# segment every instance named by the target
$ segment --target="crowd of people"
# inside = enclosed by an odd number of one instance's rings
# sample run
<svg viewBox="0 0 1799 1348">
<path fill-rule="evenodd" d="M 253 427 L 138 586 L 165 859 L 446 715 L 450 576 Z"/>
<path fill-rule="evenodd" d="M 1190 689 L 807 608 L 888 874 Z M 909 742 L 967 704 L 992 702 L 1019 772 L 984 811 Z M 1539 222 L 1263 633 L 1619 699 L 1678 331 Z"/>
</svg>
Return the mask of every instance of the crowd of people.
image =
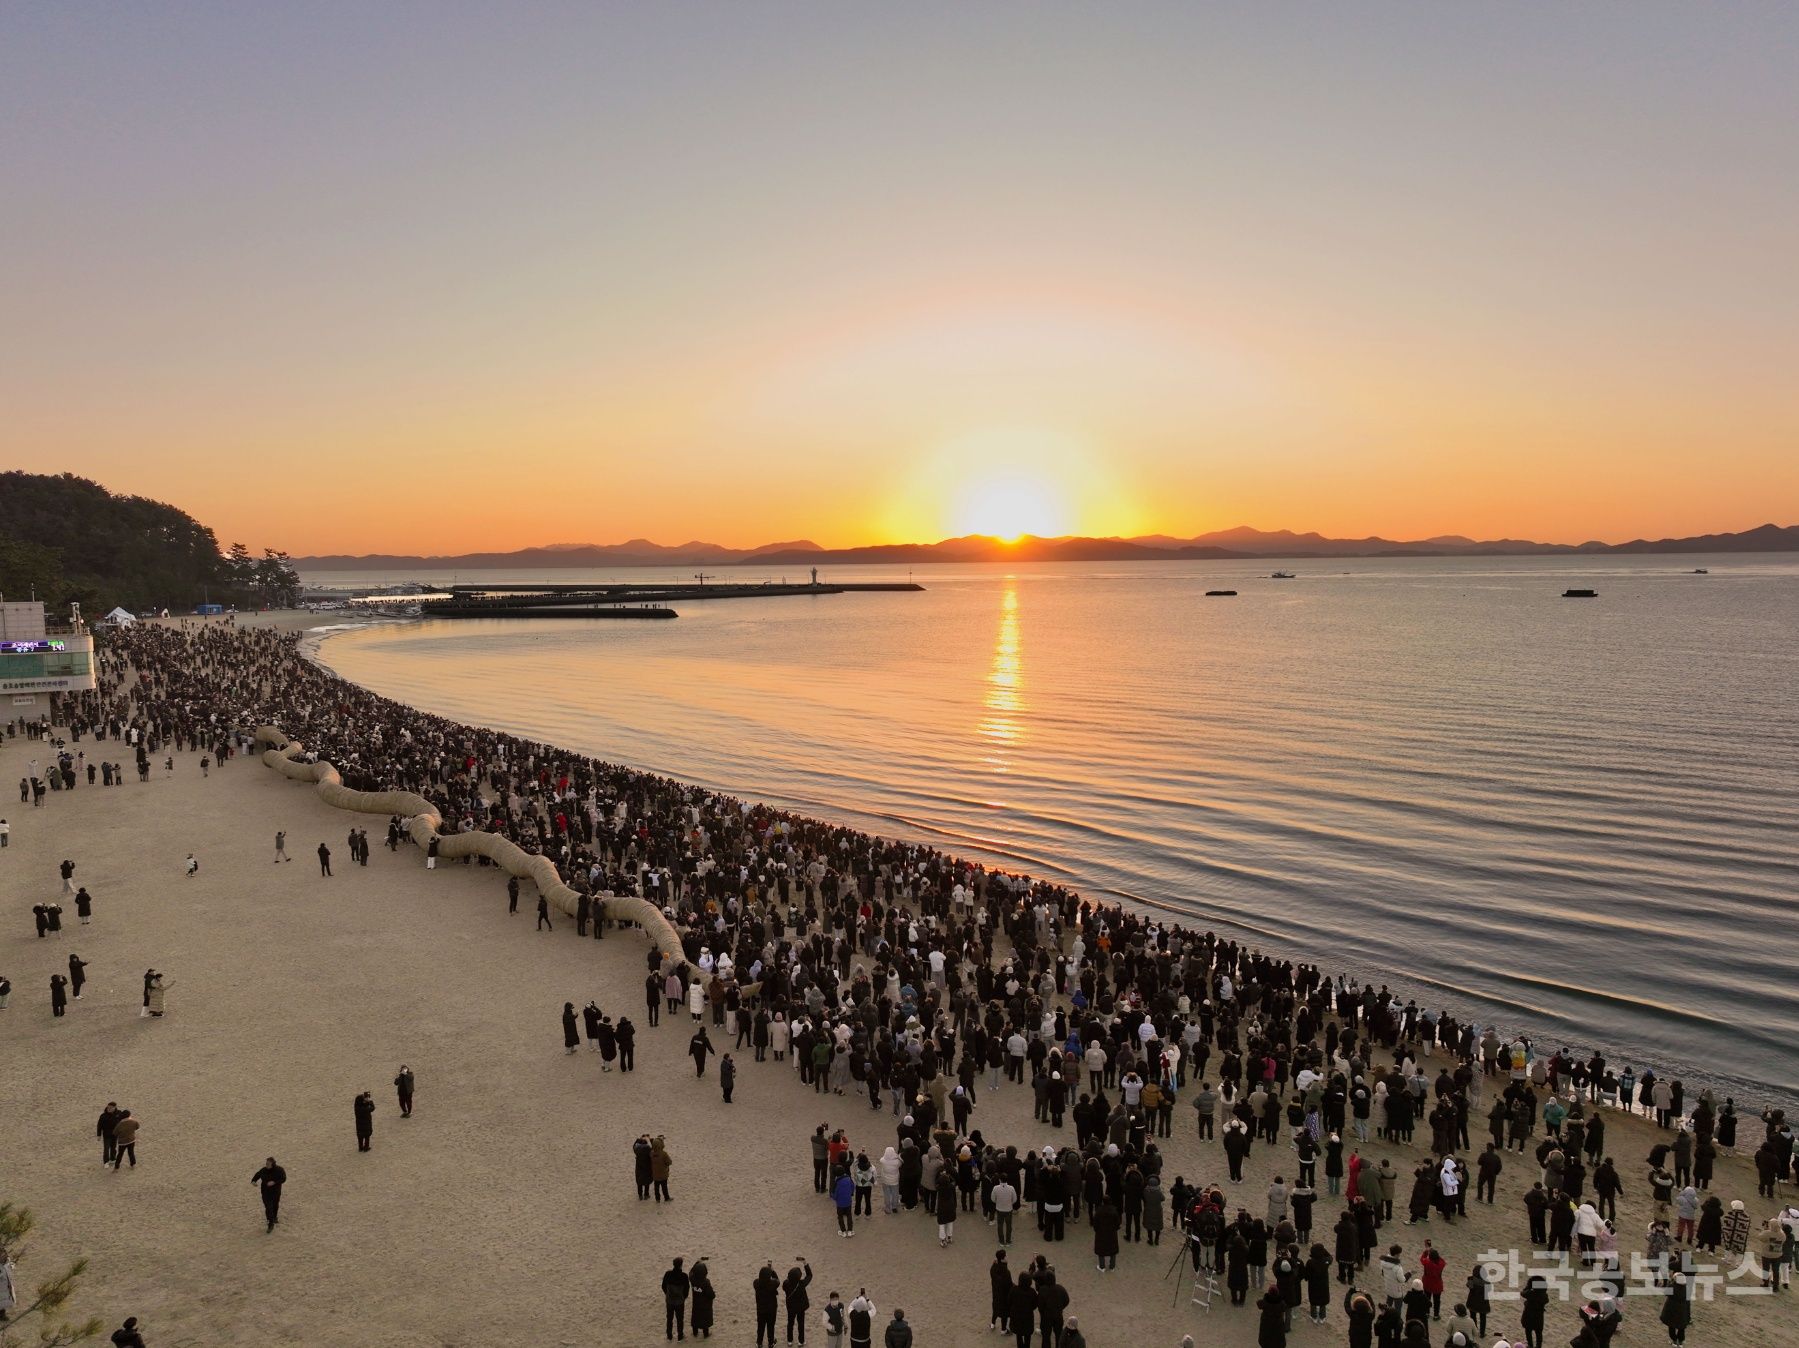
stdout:
<svg viewBox="0 0 1799 1348">
<path fill-rule="evenodd" d="M 1474 1202 L 1494 1205 L 1509 1161 L 1526 1175 L 1515 1200 L 1527 1249 L 1569 1253 L 1595 1289 L 1580 1308 L 1578 1341 L 1603 1348 L 1617 1327 L 1632 1242 L 1615 1227 L 1624 1173 L 1642 1173 L 1655 1209 L 1641 1245 L 1673 1341 L 1684 1334 L 1696 1253 L 1736 1247 L 1775 1291 L 1793 1262 L 1799 1207 L 1769 1212 L 1733 1247 L 1729 1208 L 1709 1191 L 1717 1155 L 1751 1149 L 1767 1201 L 1794 1181 L 1794 1132 L 1779 1108 L 1741 1118 L 1734 1101 L 1590 1054 L 1554 1050 L 1373 985 L 1015 874 L 420 712 L 346 683 L 299 655 L 296 637 L 271 630 L 143 626 L 108 635 L 99 654 L 101 689 L 65 701 L 71 741 L 125 742 L 142 765 L 169 748 L 202 749 L 220 765 L 251 749 L 256 726 L 275 725 L 358 790 L 408 790 L 433 804 L 445 834 L 488 829 L 549 860 L 578 897 L 576 934 L 603 936 L 616 895 L 649 899 L 680 933 L 681 955 L 647 950 L 643 982 L 647 1025 L 686 1013 L 698 1076 L 718 1046 L 791 1069 L 797 1089 L 866 1102 L 862 1123 L 812 1135 L 813 1182 L 846 1240 L 873 1214 L 925 1213 L 943 1249 L 955 1245 L 958 1222 L 981 1221 L 994 1255 L 991 1327 L 1054 1348 L 1085 1343 L 1048 1253 L 1013 1271 L 1017 1213 L 1030 1210 L 1040 1244 L 1054 1253 L 1084 1221 L 1097 1270 L 1110 1272 L 1126 1247 L 1154 1248 L 1171 1232 L 1202 1283 L 1219 1278 L 1232 1306 L 1256 1299 L 1260 1348 L 1282 1348 L 1297 1313 L 1318 1324 L 1340 1316 L 1351 1348 L 1423 1348 L 1441 1323 L 1450 1348 L 1484 1342 L 1495 1291 L 1490 1269 L 1449 1270 L 1428 1239 L 1409 1253 L 1392 1228 L 1457 1222 Z M 562 1007 L 563 1044 L 630 1072 L 635 1027 L 571 1000 Z M 1005 1088 L 1029 1092 L 1035 1121 L 1069 1136 L 1049 1145 L 1004 1142 L 979 1125 L 982 1097 Z M 689 1303 L 695 1332 L 710 1330 L 714 1294 L 704 1260 L 664 1276 L 671 1336 Z M 1642 1112 L 1669 1134 L 1643 1161 L 1613 1159 L 1606 1113 Z M 1233 1190 L 1256 1148 L 1279 1148 L 1279 1174 L 1251 1208 Z M 667 1152 L 646 1135 L 635 1158 L 639 1198 L 667 1198 Z M 824 1317 L 855 1345 L 869 1342 L 874 1307 L 864 1294 Z M 1521 1293 L 1523 1343 L 1541 1348 L 1546 1295 L 1529 1283 Z M 754 1281 L 760 1339 L 770 1277 L 794 1314 L 786 1279 L 765 1268 Z M 1417 1155 L 1409 1167 L 1362 1154 L 1378 1144 Z M 406 820 L 391 820 L 388 847 L 411 846 Z"/>
</svg>

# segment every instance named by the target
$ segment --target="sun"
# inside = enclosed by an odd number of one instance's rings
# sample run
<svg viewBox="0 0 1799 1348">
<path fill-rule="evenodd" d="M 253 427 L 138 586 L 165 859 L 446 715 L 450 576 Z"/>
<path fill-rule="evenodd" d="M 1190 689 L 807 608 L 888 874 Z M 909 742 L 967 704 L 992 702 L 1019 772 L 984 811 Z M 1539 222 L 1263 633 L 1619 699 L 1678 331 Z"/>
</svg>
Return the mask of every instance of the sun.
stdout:
<svg viewBox="0 0 1799 1348">
<path fill-rule="evenodd" d="M 1068 513 L 1066 503 L 1048 480 L 1023 474 L 980 476 L 961 487 L 955 509 L 955 531 L 959 534 L 977 534 L 995 537 L 1006 542 L 1015 542 L 1025 536 L 1056 537 L 1067 533 Z"/>
</svg>

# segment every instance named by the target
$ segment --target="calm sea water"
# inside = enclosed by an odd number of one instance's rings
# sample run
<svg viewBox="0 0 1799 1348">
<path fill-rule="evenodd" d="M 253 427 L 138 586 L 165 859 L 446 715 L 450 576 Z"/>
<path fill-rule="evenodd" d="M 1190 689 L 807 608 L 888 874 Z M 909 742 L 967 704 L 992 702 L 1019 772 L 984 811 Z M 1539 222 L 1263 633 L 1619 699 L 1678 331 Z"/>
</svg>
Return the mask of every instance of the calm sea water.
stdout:
<svg viewBox="0 0 1799 1348">
<path fill-rule="evenodd" d="M 1155 907 L 1292 957 L 1311 958 L 1557 1044 L 1606 1047 L 1614 1059 L 1720 1085 L 1746 1104 L 1799 1094 L 1799 560 L 1783 556 L 1290 562 L 1295 580 L 1269 579 L 1274 564 L 1214 563 L 918 568 L 926 592 L 680 604 L 674 623 L 432 622 L 349 631 L 327 641 L 322 657 L 347 678 L 419 707 L 1073 883 L 1086 892 Z M 905 579 L 904 568 L 831 568 L 828 579 Z M 321 574 L 330 583 L 443 577 Z M 1570 584 L 1599 589 L 1597 600 L 1561 599 Z M 665 581 L 672 572 L 614 572 L 616 578 Z M 584 579 L 559 571 L 505 579 Z"/>
</svg>

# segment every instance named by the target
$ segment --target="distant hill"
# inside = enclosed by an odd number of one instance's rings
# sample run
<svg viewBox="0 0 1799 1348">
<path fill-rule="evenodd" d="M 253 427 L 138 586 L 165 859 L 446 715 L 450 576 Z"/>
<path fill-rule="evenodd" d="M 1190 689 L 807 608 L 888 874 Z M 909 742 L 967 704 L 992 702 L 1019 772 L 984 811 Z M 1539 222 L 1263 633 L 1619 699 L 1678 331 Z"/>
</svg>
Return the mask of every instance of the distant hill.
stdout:
<svg viewBox="0 0 1799 1348">
<path fill-rule="evenodd" d="M 155 607 L 184 609 L 202 600 L 250 606 L 291 602 L 300 591 L 285 555 L 268 549 L 258 561 L 240 543 L 224 554 L 213 532 L 176 507 L 144 497 L 114 494 L 96 482 L 69 473 L 48 475 L 11 471 L 0 473 L 0 593 L 13 600 L 35 596 L 56 611 L 75 601 L 93 618 L 118 605 L 137 610 Z"/>
<path fill-rule="evenodd" d="M 1622 543 L 1555 544 L 1514 539 L 1476 540 L 1451 535 L 1411 541 L 1330 538 L 1314 532 L 1267 531 L 1241 526 L 1184 539 L 1166 535 L 1113 538 L 1027 536 L 1012 543 L 978 534 L 939 541 L 827 549 L 807 540 L 767 544 L 751 549 L 735 549 L 697 540 L 672 547 L 637 538 L 618 544 L 558 544 L 512 551 L 433 556 L 379 554 L 299 557 L 292 564 L 307 571 L 378 570 L 590 569 L 666 565 L 775 565 L 1085 561 L 1153 561 L 1174 559 L 1519 555 L 1799 551 L 1799 527 L 1768 524 L 1739 533 Z"/>
</svg>

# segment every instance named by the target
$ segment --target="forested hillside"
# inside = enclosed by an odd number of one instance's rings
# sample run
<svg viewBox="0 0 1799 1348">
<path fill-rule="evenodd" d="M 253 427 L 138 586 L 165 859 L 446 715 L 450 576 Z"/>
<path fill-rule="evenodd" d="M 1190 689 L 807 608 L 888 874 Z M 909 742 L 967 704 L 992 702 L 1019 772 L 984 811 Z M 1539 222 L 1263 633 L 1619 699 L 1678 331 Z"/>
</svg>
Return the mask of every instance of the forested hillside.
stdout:
<svg viewBox="0 0 1799 1348">
<path fill-rule="evenodd" d="M 246 607 L 294 603 L 300 586 L 285 554 L 269 551 L 257 560 L 240 544 L 223 554 L 213 531 L 173 506 L 144 497 L 113 494 L 99 484 L 72 474 L 40 475 L 14 471 L 0 473 L 0 593 L 10 600 L 36 596 L 57 609 L 77 600 L 91 619 L 114 607 L 187 609 L 204 599 Z"/>
</svg>

